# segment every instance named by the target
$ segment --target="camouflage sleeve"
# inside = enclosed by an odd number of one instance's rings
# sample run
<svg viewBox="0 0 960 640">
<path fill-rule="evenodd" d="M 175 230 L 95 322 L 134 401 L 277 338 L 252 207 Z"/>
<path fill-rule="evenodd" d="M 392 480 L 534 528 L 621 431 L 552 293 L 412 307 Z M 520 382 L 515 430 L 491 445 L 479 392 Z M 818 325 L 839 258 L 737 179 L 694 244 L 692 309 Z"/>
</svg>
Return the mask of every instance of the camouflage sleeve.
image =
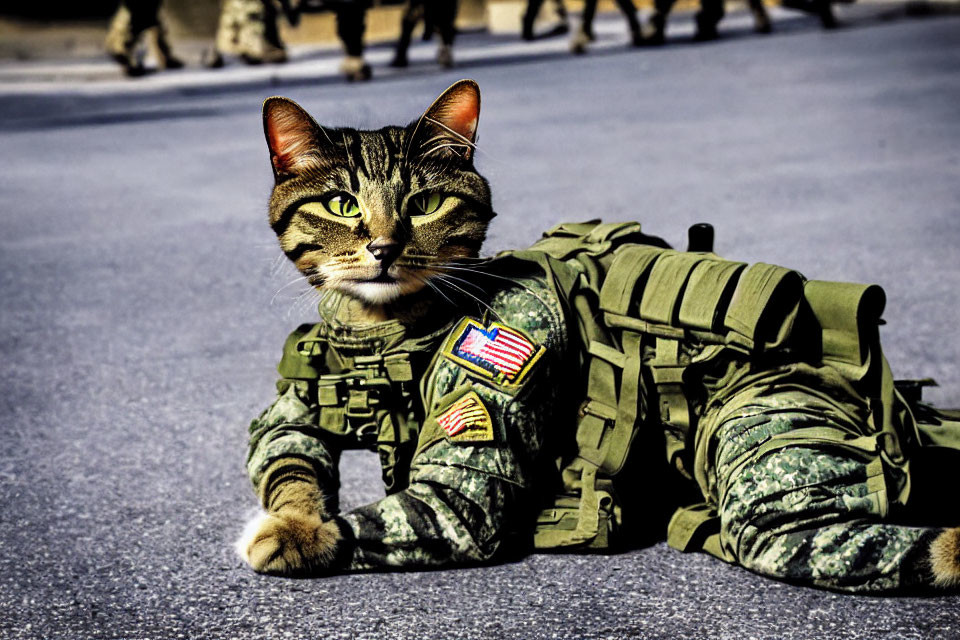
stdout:
<svg viewBox="0 0 960 640">
<path fill-rule="evenodd" d="M 250 424 L 247 463 L 248 474 L 264 508 L 268 510 L 277 506 L 271 503 L 284 497 L 275 490 L 282 484 L 289 484 L 293 481 L 319 488 L 323 496 L 323 503 L 316 506 L 327 513 L 336 513 L 338 508 L 339 478 L 338 468 L 340 449 L 333 444 L 329 436 L 318 425 L 318 410 L 313 379 L 321 372 L 314 369 L 311 361 L 300 355 L 296 348 L 298 341 L 310 327 L 304 324 L 290 335 L 284 349 L 284 356 L 278 368 L 283 376 L 277 383 L 277 399 Z"/>
<path fill-rule="evenodd" d="M 550 426 L 562 390 L 555 377 L 560 374 L 565 340 L 560 311 L 546 307 L 541 301 L 527 296 L 493 305 L 503 326 L 518 329 L 543 351 L 530 355 L 512 385 L 488 372 L 449 357 L 454 340 L 464 335 L 464 325 L 454 331 L 441 353 L 437 355 L 421 389 L 427 414 L 411 465 L 410 482 L 406 489 L 344 515 L 344 528 L 353 541 L 348 570 L 359 570 L 383 567 L 425 567 L 489 561 L 506 548 L 505 542 L 519 532 L 532 533 L 530 501 L 543 478 L 539 472 L 544 430 Z M 489 331 L 493 324 L 476 323 Z"/>
</svg>

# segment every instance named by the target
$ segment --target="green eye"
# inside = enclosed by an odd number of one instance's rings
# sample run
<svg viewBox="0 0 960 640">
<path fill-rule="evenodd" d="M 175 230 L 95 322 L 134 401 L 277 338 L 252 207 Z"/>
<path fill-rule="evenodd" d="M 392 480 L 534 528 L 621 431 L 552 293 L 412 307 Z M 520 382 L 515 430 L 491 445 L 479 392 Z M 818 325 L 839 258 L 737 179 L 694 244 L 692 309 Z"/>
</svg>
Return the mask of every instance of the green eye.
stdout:
<svg viewBox="0 0 960 640">
<path fill-rule="evenodd" d="M 334 215 L 341 217 L 356 217 L 360 215 L 360 208 L 355 198 L 349 194 L 343 193 L 339 193 L 324 201 L 324 205 L 328 211 Z"/>
<path fill-rule="evenodd" d="M 437 192 L 431 192 L 416 195 L 412 199 L 413 210 L 411 212 L 412 215 L 424 215 L 433 213 L 437 211 L 446 198 L 445 196 Z"/>
</svg>

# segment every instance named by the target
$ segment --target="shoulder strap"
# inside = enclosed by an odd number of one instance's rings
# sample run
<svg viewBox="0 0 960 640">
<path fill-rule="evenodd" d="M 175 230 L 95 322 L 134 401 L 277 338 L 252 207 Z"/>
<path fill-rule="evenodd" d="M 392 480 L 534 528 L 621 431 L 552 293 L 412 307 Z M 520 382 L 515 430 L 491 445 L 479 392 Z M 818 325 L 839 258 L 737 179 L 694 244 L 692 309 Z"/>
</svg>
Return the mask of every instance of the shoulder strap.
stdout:
<svg viewBox="0 0 960 640">
<path fill-rule="evenodd" d="M 607 254 L 613 247 L 628 243 L 666 245 L 662 240 L 643 234 L 639 223 L 601 223 L 598 219 L 582 223 L 565 223 L 555 226 L 544 234 L 530 249 L 543 252 L 555 258 L 563 260 L 574 258 L 581 252 L 596 256 Z"/>
<path fill-rule="evenodd" d="M 796 318 L 803 290 L 803 277 L 797 272 L 774 265 L 756 263 L 746 268 L 740 277 L 729 304 L 724 323 L 729 332 L 728 343 L 738 345 L 750 351 L 771 349 L 782 345 L 788 336 Z"/>
<path fill-rule="evenodd" d="M 711 259 L 699 262 L 690 274 L 679 310 L 679 320 L 681 325 L 705 331 L 719 333 L 723 333 L 723 323 L 732 294 L 747 263 Z"/>
<path fill-rule="evenodd" d="M 286 340 L 282 357 L 277 369 L 281 377 L 286 378 L 313 380 L 321 377 L 321 371 L 314 367 L 314 363 L 319 361 L 315 359 L 323 353 L 322 341 L 318 336 L 320 329 L 320 324 L 303 324 L 290 334 Z"/>
</svg>

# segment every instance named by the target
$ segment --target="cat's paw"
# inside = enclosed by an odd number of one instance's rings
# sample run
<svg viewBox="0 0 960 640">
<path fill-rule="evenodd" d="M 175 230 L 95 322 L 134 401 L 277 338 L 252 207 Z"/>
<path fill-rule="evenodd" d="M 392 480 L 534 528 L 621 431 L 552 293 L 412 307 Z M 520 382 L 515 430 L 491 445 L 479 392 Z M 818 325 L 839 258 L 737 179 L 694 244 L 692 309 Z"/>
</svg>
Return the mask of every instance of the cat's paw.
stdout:
<svg viewBox="0 0 960 640">
<path fill-rule="evenodd" d="M 336 555 L 336 549 L 341 536 L 340 531 L 335 522 L 322 520 L 318 515 L 284 510 L 276 513 L 262 513 L 248 524 L 236 547 L 242 558 L 257 572 L 283 576 L 306 575 L 320 572 L 329 567 Z"/>
<path fill-rule="evenodd" d="M 955 588 L 960 587 L 960 527 L 943 530 L 930 546 L 929 563 L 933 573 L 934 585 L 947 588 Z"/>
</svg>

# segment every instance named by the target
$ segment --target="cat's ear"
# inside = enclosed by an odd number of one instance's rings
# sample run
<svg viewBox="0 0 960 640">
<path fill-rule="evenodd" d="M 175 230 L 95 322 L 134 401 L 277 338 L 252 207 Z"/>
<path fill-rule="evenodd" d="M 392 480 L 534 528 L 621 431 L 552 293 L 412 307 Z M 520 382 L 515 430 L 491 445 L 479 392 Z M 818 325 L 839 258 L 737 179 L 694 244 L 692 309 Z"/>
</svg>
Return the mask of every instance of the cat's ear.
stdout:
<svg viewBox="0 0 960 640">
<path fill-rule="evenodd" d="M 440 95 L 418 121 L 411 137 L 411 153 L 422 156 L 454 154 L 468 161 L 472 158 L 475 146 L 480 106 L 480 91 L 476 81 L 465 79 L 455 83 Z"/>
<path fill-rule="evenodd" d="M 265 100 L 262 110 L 264 131 L 271 158 L 274 174 L 278 181 L 315 162 L 318 155 L 318 142 L 320 127 L 306 111 L 293 101 L 282 97 L 272 97 Z"/>
</svg>

